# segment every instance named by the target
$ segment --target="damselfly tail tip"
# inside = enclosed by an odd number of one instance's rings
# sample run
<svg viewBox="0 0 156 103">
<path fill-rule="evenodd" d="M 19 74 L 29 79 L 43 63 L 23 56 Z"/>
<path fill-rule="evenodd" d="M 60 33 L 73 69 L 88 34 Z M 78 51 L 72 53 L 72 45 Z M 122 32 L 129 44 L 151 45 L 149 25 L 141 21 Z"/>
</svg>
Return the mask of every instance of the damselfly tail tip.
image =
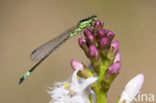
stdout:
<svg viewBox="0 0 156 103">
<path fill-rule="evenodd" d="M 24 82 L 24 77 L 22 77 L 19 82 L 19 84 L 22 84 L 23 80 Z"/>
</svg>

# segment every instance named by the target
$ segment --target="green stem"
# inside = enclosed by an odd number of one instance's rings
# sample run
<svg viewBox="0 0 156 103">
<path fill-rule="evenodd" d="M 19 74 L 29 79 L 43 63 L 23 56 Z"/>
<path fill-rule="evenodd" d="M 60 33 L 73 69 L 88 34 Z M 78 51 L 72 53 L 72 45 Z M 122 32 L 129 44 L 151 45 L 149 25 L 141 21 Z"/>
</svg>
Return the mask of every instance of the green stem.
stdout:
<svg viewBox="0 0 156 103">
<path fill-rule="evenodd" d="M 102 91 L 97 91 L 96 95 L 97 103 L 107 103 L 107 93 Z"/>
<path fill-rule="evenodd" d="M 90 103 L 93 103 L 91 95 L 89 95 L 89 97 Z"/>
<path fill-rule="evenodd" d="M 102 90 L 101 85 L 96 83 L 92 84 L 94 85 L 94 88 L 92 88 L 96 95 L 96 103 L 107 103 L 107 92 Z"/>
<path fill-rule="evenodd" d="M 104 100 L 100 103 L 107 103 L 107 93 L 103 93 L 105 94 L 102 94 L 102 98 L 104 99 L 101 100 Z"/>
<path fill-rule="evenodd" d="M 109 61 L 107 59 L 107 62 L 106 60 L 104 64 L 102 63 L 101 62 L 99 66 L 101 69 L 100 73 L 98 77 L 99 77 L 98 82 L 99 85 L 103 80 L 104 75 L 106 71 L 109 67 Z"/>
</svg>

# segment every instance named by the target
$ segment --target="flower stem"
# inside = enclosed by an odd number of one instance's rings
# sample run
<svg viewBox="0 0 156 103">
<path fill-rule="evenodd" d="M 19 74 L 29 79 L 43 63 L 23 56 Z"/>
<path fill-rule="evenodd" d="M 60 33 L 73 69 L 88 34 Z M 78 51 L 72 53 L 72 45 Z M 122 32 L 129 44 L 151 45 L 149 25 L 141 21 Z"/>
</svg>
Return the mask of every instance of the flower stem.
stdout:
<svg viewBox="0 0 156 103">
<path fill-rule="evenodd" d="M 107 94 L 105 93 L 104 92 L 101 96 L 101 103 L 107 103 Z"/>
<path fill-rule="evenodd" d="M 91 95 L 89 95 L 89 97 L 90 103 L 93 103 Z"/>
<path fill-rule="evenodd" d="M 107 103 L 107 93 L 100 90 L 99 89 L 96 93 L 96 95 L 97 103 Z"/>
</svg>

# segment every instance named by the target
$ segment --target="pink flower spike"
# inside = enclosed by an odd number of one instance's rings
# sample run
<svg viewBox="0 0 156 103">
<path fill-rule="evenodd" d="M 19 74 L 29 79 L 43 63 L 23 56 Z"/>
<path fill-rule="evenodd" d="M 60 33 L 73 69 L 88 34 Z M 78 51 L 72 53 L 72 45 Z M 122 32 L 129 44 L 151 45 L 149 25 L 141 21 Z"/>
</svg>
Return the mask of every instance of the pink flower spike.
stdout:
<svg viewBox="0 0 156 103">
<path fill-rule="evenodd" d="M 120 73 L 119 72 L 121 67 L 121 63 L 119 62 L 117 62 L 113 64 L 109 67 L 109 73 L 108 71 L 109 75 Z"/>
<path fill-rule="evenodd" d="M 96 58 L 98 56 L 98 52 L 97 48 L 93 45 L 90 45 L 89 48 L 89 54 L 90 56 L 94 56 Z"/>
<path fill-rule="evenodd" d="M 79 38 L 78 41 L 79 45 L 82 45 L 82 43 L 86 43 L 86 40 L 82 38 Z"/>
<path fill-rule="evenodd" d="M 114 48 L 114 52 L 116 52 L 119 48 L 119 41 L 115 40 L 117 41 L 115 41 L 111 44 L 111 48 L 112 46 Z"/>
<path fill-rule="evenodd" d="M 120 52 L 117 52 L 115 57 L 114 62 L 115 63 L 120 61 Z"/>
<path fill-rule="evenodd" d="M 100 47 L 102 48 L 108 44 L 108 38 L 104 37 L 100 40 Z"/>
<path fill-rule="evenodd" d="M 78 69 L 82 71 L 83 71 L 83 64 L 75 60 L 72 60 L 71 63 L 72 68 L 74 71 Z"/>
</svg>

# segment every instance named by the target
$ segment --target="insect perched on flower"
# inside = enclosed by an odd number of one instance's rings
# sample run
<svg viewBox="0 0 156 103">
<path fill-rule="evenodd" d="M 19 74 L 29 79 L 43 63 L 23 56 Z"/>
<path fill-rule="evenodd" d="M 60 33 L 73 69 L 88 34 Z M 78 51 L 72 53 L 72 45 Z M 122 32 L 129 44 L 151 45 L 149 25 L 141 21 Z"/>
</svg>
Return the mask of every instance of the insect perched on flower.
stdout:
<svg viewBox="0 0 156 103">
<path fill-rule="evenodd" d="M 62 82 L 56 82 L 54 86 L 51 90 L 48 91 L 52 98 L 50 102 L 51 103 L 107 103 L 107 94 L 109 90 L 112 83 L 118 75 L 120 73 L 121 65 L 121 54 L 119 50 L 119 41 L 117 40 L 113 40 L 115 36 L 115 33 L 107 29 L 104 29 L 104 24 L 99 20 L 97 20 L 97 16 L 91 16 L 78 22 L 76 26 L 74 26 L 59 36 L 49 41 L 33 51 L 31 55 L 31 59 L 34 60 L 38 60 L 38 63 L 27 72 L 20 80 L 19 84 L 20 84 L 31 74 L 33 70 L 57 48 L 63 43 L 68 40 L 68 39 L 81 32 L 83 32 L 84 36 L 84 38 L 79 38 L 78 41 L 79 45 L 84 52 L 87 57 L 90 61 L 89 67 L 83 63 L 73 60 L 71 61 L 71 65 L 74 72 L 70 79 L 66 81 Z M 143 74 L 139 74 L 131 80 L 129 81 L 121 95 L 118 99 L 116 103 L 131 103 L 136 95 L 138 94 L 141 88 L 144 81 L 144 76 Z"/>
<path fill-rule="evenodd" d="M 92 26 L 92 24 L 96 19 L 97 21 L 97 16 L 93 15 L 92 16 L 87 18 L 80 21 L 74 26 L 57 37 L 54 38 L 46 43 L 42 45 L 38 48 L 34 50 L 31 54 L 31 59 L 34 61 L 38 61 L 37 64 L 36 64 L 22 77 L 21 78 L 19 82 L 20 85 L 30 74 L 31 74 L 33 70 L 35 70 L 38 65 L 44 60 L 56 49 L 60 46 L 66 41 L 70 38 L 81 32 L 86 28 L 88 27 L 88 28 Z"/>
</svg>

